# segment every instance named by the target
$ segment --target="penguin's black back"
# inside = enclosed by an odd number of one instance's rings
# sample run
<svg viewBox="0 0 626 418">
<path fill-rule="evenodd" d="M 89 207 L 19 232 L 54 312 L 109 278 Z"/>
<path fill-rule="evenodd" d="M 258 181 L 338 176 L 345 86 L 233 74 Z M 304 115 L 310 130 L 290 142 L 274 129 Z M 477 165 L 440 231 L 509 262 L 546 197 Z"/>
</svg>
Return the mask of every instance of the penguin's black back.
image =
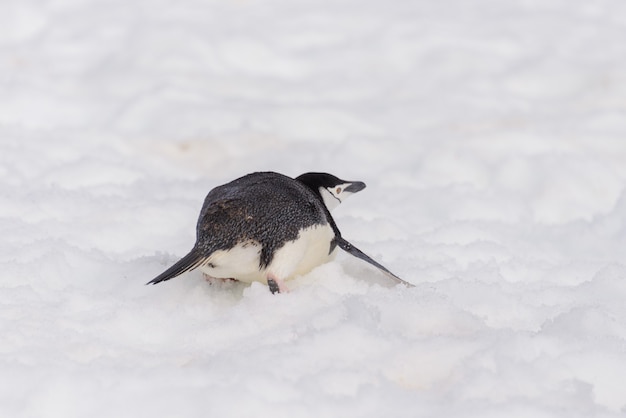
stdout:
<svg viewBox="0 0 626 418">
<path fill-rule="evenodd" d="M 194 250 L 206 257 L 218 250 L 227 250 L 239 244 L 254 241 L 261 244 L 260 267 L 267 267 L 272 260 L 275 251 L 286 242 L 296 240 L 301 229 L 328 223 L 328 212 L 320 198 L 306 186 L 298 181 L 284 175 L 272 172 L 257 172 L 245 176 L 211 190 L 205 199 L 197 225 L 197 241 Z"/>
</svg>

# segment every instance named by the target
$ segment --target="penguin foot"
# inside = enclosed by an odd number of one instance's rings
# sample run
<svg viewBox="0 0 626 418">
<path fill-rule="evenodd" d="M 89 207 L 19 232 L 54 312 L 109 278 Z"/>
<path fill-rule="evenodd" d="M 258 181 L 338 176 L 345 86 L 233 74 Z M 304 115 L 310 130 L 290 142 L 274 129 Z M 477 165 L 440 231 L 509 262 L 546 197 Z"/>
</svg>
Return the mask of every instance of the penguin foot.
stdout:
<svg viewBox="0 0 626 418">
<path fill-rule="evenodd" d="M 203 276 L 206 281 L 211 285 L 216 284 L 222 284 L 227 283 L 236 282 L 237 280 L 233 278 L 216 278 L 209 275 L 203 272 Z"/>
<path fill-rule="evenodd" d="M 267 278 L 267 282 L 269 289 L 273 295 L 274 294 L 284 292 L 287 290 L 282 281 L 281 280 L 271 276 L 270 276 L 268 277 Z"/>
<path fill-rule="evenodd" d="M 270 290 L 272 294 L 279 293 L 280 293 L 280 289 L 277 283 L 274 279 L 270 278 L 268 278 L 267 281 L 269 289 Z"/>
</svg>

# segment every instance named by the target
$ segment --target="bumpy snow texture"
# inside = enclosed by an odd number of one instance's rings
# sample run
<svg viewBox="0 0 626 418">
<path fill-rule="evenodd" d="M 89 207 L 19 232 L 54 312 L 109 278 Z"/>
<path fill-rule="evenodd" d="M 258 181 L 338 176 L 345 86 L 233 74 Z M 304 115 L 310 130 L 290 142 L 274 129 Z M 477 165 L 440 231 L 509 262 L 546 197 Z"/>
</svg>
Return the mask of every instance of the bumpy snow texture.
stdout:
<svg viewBox="0 0 626 418">
<path fill-rule="evenodd" d="M 406 1 L 342 0 L 291 1 L 199 0 L 25 0 L 0 2 L 0 415 L 8 417 L 482 417 L 620 417 L 626 412 L 626 26 L 626 2 L 619 0 Z M 344 178 L 365 181 L 369 187 L 337 208 L 334 215 L 346 238 L 416 287 L 393 286 L 374 268 L 345 254 L 290 283 L 291 292 L 272 296 L 265 285 L 208 284 L 198 271 L 153 287 L 143 285 L 182 256 L 193 246 L 195 224 L 204 196 L 213 187 L 247 173 L 268 169 L 295 176 L 307 171 L 327 171 Z"/>
</svg>

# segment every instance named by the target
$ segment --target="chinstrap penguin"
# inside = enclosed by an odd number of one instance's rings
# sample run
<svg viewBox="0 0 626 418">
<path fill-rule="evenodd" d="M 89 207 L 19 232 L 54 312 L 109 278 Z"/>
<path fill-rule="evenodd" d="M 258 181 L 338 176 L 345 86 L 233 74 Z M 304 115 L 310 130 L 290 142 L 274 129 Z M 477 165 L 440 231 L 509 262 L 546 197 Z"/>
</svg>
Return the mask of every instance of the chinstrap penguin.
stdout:
<svg viewBox="0 0 626 418">
<path fill-rule="evenodd" d="M 284 281 L 306 273 L 334 257 L 337 247 L 375 266 L 397 282 L 412 286 L 392 273 L 344 239 L 331 215 L 330 211 L 352 194 L 364 189 L 367 185 L 358 181 L 346 181 L 326 173 L 305 173 L 294 179 L 276 172 L 255 172 L 213 189 L 206 196 L 196 227 L 196 243 L 190 252 L 171 267 L 147 284 L 155 284 L 175 277 L 185 272 L 198 268 L 207 275 L 214 278 L 230 278 L 249 283 L 256 281 L 266 283 L 273 294 L 285 290 Z"/>
</svg>

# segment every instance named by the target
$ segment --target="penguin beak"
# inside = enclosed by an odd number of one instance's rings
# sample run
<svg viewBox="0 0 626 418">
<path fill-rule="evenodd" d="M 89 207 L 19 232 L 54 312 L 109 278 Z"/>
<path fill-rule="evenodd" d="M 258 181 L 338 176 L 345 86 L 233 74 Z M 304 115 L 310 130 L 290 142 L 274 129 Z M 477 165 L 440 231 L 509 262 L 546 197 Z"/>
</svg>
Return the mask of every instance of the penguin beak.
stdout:
<svg viewBox="0 0 626 418">
<path fill-rule="evenodd" d="M 345 192 L 354 193 L 358 192 L 362 190 L 366 187 L 366 183 L 358 181 L 356 182 L 351 182 L 344 190 Z"/>
</svg>

